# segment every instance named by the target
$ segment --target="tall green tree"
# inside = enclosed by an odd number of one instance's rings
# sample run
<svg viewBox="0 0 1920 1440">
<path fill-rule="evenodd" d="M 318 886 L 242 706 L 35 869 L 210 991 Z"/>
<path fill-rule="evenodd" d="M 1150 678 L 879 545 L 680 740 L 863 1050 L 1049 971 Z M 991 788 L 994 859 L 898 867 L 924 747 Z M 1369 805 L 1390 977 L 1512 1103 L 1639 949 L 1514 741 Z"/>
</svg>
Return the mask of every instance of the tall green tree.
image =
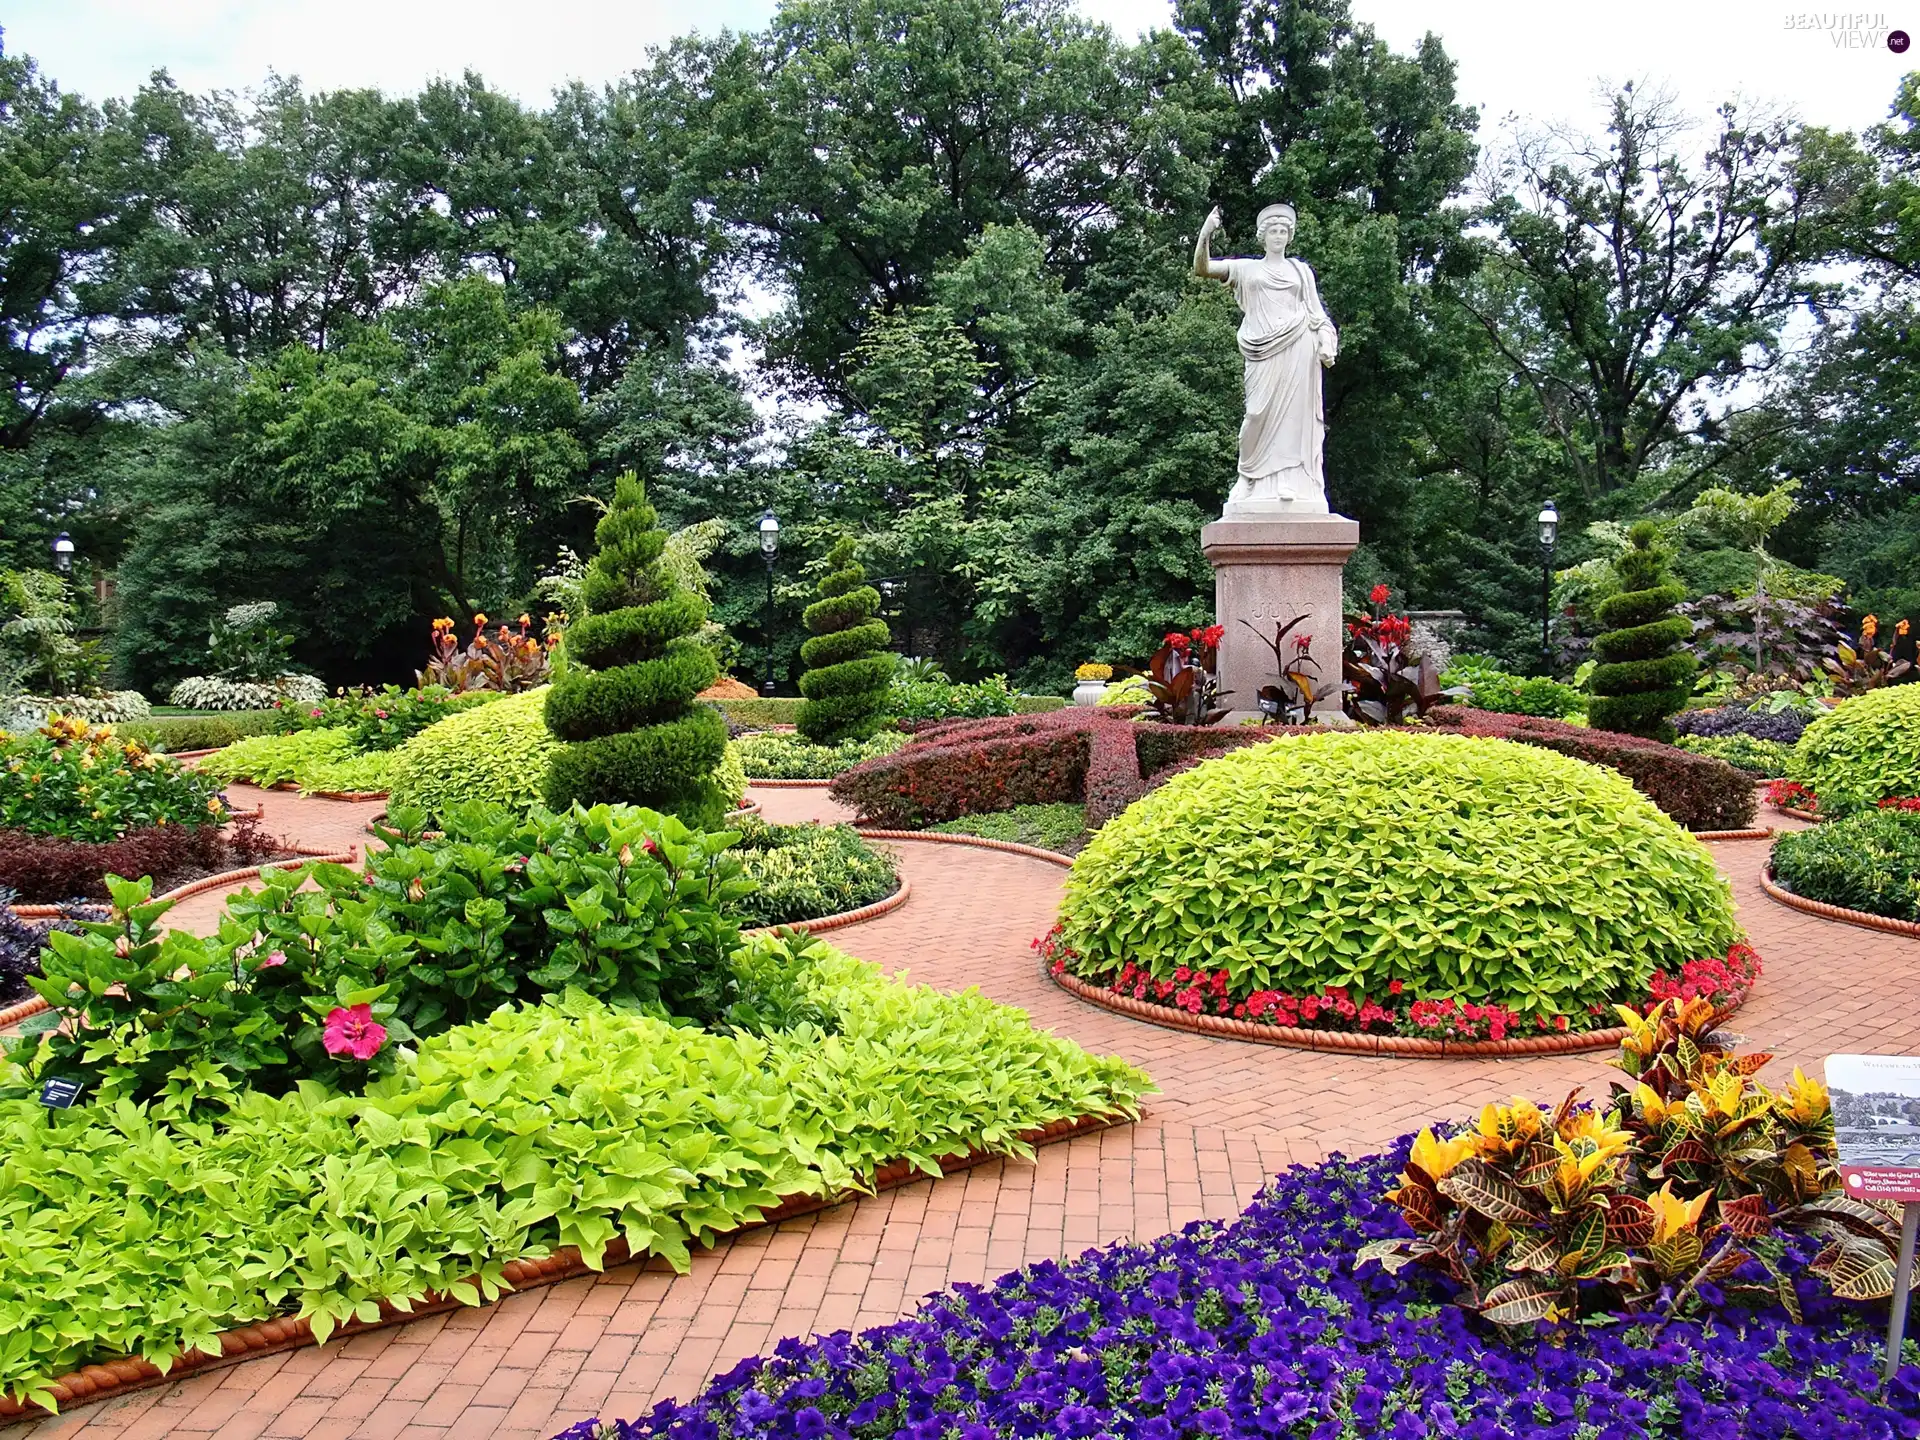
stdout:
<svg viewBox="0 0 1920 1440">
<path fill-rule="evenodd" d="M 1722 107 L 1700 153 L 1688 155 L 1700 137 L 1671 99 L 1629 87 L 1614 96 L 1604 136 L 1553 131 L 1524 137 L 1504 158 L 1485 219 L 1499 231 L 1489 259 L 1527 303 L 1507 310 L 1461 297 L 1534 396 L 1572 476 L 1591 498 L 1630 488 L 1646 468 L 1692 443 L 1713 441 L 1716 404 L 1735 383 L 1766 376 L 1781 360 L 1781 332 L 1792 312 L 1828 289 L 1811 272 L 1822 255 L 1821 195 L 1796 163 L 1795 132 L 1784 120 L 1744 117 L 1730 104 Z M 1712 467 L 1709 448 L 1698 468 Z"/>
<path fill-rule="evenodd" d="M 934 277 L 959 259 L 989 225 L 1024 224 L 1042 239 L 1048 264 L 1072 290 L 1115 249 L 1131 257 L 1140 224 L 1157 225 L 1161 210 L 1199 205 L 1205 173 L 1194 159 L 1206 130 L 1192 110 L 1208 89 L 1184 47 L 1163 40 L 1132 49 L 1056 0 L 789 0 L 762 35 L 709 48 L 706 59 L 721 206 L 788 303 L 762 328 L 769 358 L 796 385 L 843 399 L 847 358 L 872 320 L 931 302 Z"/>
<path fill-rule="evenodd" d="M 325 673 L 393 675 L 413 657 L 434 614 L 494 609 L 526 592 L 583 479 L 587 456 L 579 391 L 558 369 L 559 326 L 548 311 L 511 313 L 497 284 L 475 277 L 433 289 L 376 325 L 357 327 L 326 352 L 292 345 L 252 368 L 207 360 L 163 446 L 130 487 L 135 537 L 121 576 L 120 663 L 132 679 L 151 682 L 194 670 L 209 616 L 240 600 L 274 599 L 303 637 L 299 658 Z"/>
</svg>

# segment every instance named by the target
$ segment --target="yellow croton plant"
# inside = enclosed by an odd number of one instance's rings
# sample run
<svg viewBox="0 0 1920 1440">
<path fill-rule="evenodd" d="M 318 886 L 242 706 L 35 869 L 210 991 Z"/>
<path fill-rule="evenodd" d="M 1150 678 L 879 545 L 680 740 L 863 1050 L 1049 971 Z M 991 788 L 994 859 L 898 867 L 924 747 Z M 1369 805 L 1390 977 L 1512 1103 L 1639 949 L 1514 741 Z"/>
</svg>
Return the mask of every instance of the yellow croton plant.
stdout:
<svg viewBox="0 0 1920 1440">
<path fill-rule="evenodd" d="M 1851 1199 L 1838 1188 L 1830 1100 L 1824 1088 L 1796 1068 L 1785 1089 L 1774 1093 L 1754 1077 L 1771 1056 L 1733 1051 L 1738 1040 L 1715 1029 L 1711 1003 L 1667 1000 L 1645 1013 L 1620 1007 L 1625 1036 L 1616 1064 L 1628 1077 L 1605 1102 L 1580 1106 L 1577 1089 L 1551 1111 L 1523 1096 L 1484 1107 L 1475 1125 L 1447 1136 L 1426 1128 L 1414 1140 L 1398 1187 L 1390 1192 L 1413 1235 L 1372 1242 L 1361 1255 L 1394 1271 L 1411 1262 L 1440 1271 L 1461 1288 L 1461 1301 L 1501 1325 L 1565 1320 L 1598 1310 L 1681 1312 L 1709 1281 L 1725 1293 L 1762 1289 L 1797 1316 L 1797 1299 L 1781 1264 L 1784 1233 L 1808 1233 L 1825 1243 L 1811 1267 L 1844 1299 L 1890 1295 L 1899 1221 L 1891 1208 Z"/>
</svg>

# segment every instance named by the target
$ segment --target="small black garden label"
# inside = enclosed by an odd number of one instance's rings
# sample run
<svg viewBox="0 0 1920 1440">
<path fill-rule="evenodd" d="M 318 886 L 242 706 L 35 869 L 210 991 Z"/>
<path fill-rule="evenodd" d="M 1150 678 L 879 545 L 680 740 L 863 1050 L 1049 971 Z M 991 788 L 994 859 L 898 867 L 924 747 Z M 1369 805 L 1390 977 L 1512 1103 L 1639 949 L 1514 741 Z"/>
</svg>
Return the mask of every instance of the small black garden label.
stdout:
<svg viewBox="0 0 1920 1440">
<path fill-rule="evenodd" d="M 83 1085 L 81 1081 L 55 1077 L 44 1082 L 39 1098 L 42 1105 L 51 1109 L 62 1109 L 71 1108 L 80 1095 Z"/>
</svg>

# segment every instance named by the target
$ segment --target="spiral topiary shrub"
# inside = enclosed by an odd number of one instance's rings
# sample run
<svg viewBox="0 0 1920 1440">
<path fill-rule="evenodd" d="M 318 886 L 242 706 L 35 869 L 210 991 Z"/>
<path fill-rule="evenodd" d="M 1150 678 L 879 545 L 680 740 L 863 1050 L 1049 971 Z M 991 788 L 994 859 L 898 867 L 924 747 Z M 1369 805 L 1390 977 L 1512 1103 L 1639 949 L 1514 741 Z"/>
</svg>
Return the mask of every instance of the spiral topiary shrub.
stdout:
<svg viewBox="0 0 1920 1440">
<path fill-rule="evenodd" d="M 711 776 L 723 756 L 728 734 L 720 714 L 693 698 L 716 680 L 720 669 L 712 648 L 697 638 L 707 609 L 701 597 L 681 587 L 660 560 L 668 538 L 636 477 L 629 472 L 617 482 L 614 502 L 595 529 L 598 550 L 579 584 L 582 616 L 574 620 L 566 634 L 567 671 L 547 690 L 545 722 L 564 746 L 551 756 L 545 787 L 546 802 L 557 811 L 574 804 L 629 803 L 676 815 L 692 828 L 713 827 L 727 806 Z"/>
<path fill-rule="evenodd" d="M 1646 997 L 1655 971 L 1679 973 L 1689 960 L 1726 955 L 1738 935 L 1730 892 L 1704 848 L 1616 773 L 1537 748 L 1499 740 L 1394 732 L 1298 735 L 1236 751 L 1175 776 L 1102 827 L 1073 865 L 1060 918 L 1068 968 L 1085 980 L 1108 985 L 1129 964 L 1159 980 L 1184 980 L 1183 966 L 1226 971 L 1234 1000 L 1261 992 L 1315 996 L 1334 986 L 1393 1005 L 1446 997 L 1502 1005 L 1523 1015 L 1569 1016 L 1580 1027 L 1614 1022 L 1591 1008 Z"/>
<path fill-rule="evenodd" d="M 1786 776 L 1807 786 L 1817 795 L 1820 815 L 1832 818 L 1875 807 L 1881 799 L 1920 796 L 1920 684 L 1904 684 L 1871 691 L 1846 700 L 1808 725 L 1787 760 Z"/>
<path fill-rule="evenodd" d="M 1687 703 L 1697 663 L 1681 646 L 1691 633 L 1691 622 L 1673 610 L 1686 596 L 1685 588 L 1665 577 L 1666 556 L 1654 543 L 1656 532 L 1651 522 L 1641 521 L 1630 530 L 1630 548 L 1614 562 L 1621 589 L 1598 606 L 1599 621 L 1611 628 L 1594 638 L 1596 666 L 1590 678 L 1589 722 L 1596 728 L 1671 742 L 1676 733 L 1670 719 Z"/>
<path fill-rule="evenodd" d="M 868 738 L 881 729 L 898 660 L 886 649 L 891 635 L 885 622 L 876 618 L 882 600 L 877 590 L 865 583 L 865 570 L 854 560 L 854 541 L 843 536 L 829 553 L 830 572 L 817 583 L 818 599 L 804 611 L 803 620 L 812 635 L 800 648 L 805 669 L 799 685 L 805 700 L 796 721 L 800 735 L 819 745 L 834 745 Z"/>
</svg>

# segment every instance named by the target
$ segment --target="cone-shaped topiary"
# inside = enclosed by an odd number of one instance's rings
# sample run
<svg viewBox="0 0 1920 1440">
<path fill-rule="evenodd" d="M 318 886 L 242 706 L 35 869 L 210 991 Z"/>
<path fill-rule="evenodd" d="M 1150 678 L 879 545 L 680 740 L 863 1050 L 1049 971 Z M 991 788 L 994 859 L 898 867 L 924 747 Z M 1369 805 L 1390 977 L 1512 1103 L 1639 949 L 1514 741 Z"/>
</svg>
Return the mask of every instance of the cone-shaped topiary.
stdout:
<svg viewBox="0 0 1920 1440">
<path fill-rule="evenodd" d="M 692 698 L 717 678 L 719 665 L 711 648 L 696 638 L 707 609 L 702 599 L 679 586 L 659 562 L 667 537 L 637 478 L 631 472 L 619 478 L 613 504 L 595 528 L 597 549 L 578 591 L 583 614 L 568 627 L 564 644 L 567 668 L 547 692 L 545 723 L 564 745 L 549 760 L 545 801 L 556 810 L 575 803 L 625 802 L 676 815 L 691 826 L 715 826 L 726 807 L 711 775 L 726 749 L 726 724 L 716 710 Z"/>
<path fill-rule="evenodd" d="M 828 556 L 830 571 L 817 585 L 818 600 L 806 609 L 802 618 L 813 636 L 802 645 L 801 657 L 806 667 L 799 686 L 806 700 L 797 717 L 797 729 L 806 738 L 824 746 L 868 738 L 880 729 L 898 658 L 885 650 L 891 635 L 885 622 L 875 618 L 882 600 L 876 589 L 865 584 L 865 571 L 854 559 L 854 541 L 842 536 Z"/>
<path fill-rule="evenodd" d="M 1614 562 L 1622 591 L 1599 604 L 1599 620 L 1611 628 L 1594 639 L 1595 667 L 1588 683 L 1593 696 L 1587 711 L 1592 727 L 1670 742 L 1676 737 L 1669 718 L 1686 705 L 1697 666 L 1692 656 L 1678 648 L 1691 632 L 1690 622 L 1672 610 L 1687 594 L 1682 586 L 1667 579 L 1665 553 L 1655 545 L 1654 525 L 1644 520 L 1631 527 L 1629 549 Z"/>
</svg>

